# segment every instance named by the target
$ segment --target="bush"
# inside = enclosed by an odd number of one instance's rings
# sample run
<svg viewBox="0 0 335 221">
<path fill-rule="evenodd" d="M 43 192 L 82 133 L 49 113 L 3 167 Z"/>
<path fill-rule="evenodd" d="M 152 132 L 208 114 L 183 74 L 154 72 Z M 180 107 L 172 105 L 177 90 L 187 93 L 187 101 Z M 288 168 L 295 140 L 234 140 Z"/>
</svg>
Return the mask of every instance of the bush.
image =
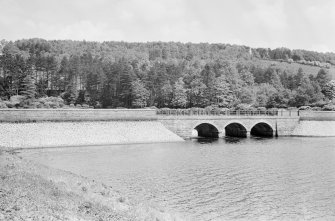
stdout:
<svg viewBox="0 0 335 221">
<path fill-rule="evenodd" d="M 60 107 L 64 106 L 64 100 L 62 98 L 58 97 L 41 97 L 43 98 L 39 98 L 37 101 L 43 104 L 44 104 L 48 103 L 49 105 L 52 104 L 52 106 Z"/>
<path fill-rule="evenodd" d="M 0 101 L 0 109 L 4 109 L 8 108 L 5 102 L 4 101 Z"/>
<path fill-rule="evenodd" d="M 311 107 L 309 106 L 303 106 L 299 107 L 299 110 L 311 110 Z"/>
<path fill-rule="evenodd" d="M 31 108 L 35 109 L 36 108 L 42 108 L 43 106 L 44 105 L 39 102 L 36 101 L 31 104 Z"/>
<path fill-rule="evenodd" d="M 239 104 L 236 106 L 236 110 L 251 110 L 252 109 L 251 105 L 247 104 L 245 104 L 241 103 L 243 104 Z"/>
<path fill-rule="evenodd" d="M 82 108 L 87 109 L 89 108 L 89 105 L 87 104 L 82 104 Z"/>
<path fill-rule="evenodd" d="M 46 105 L 50 107 L 51 108 L 59 108 L 59 104 L 56 102 L 49 101 L 44 104 L 45 105 Z"/>
<path fill-rule="evenodd" d="M 321 109 L 324 111 L 335 111 L 335 105 L 329 104 L 327 105 L 326 105 Z"/>
<path fill-rule="evenodd" d="M 257 110 L 260 111 L 265 111 L 268 110 L 264 107 L 258 107 Z"/>
<path fill-rule="evenodd" d="M 6 105 L 8 108 L 11 108 L 16 107 L 9 101 L 3 101 Z"/>
<path fill-rule="evenodd" d="M 51 106 L 47 103 L 45 103 L 44 105 L 43 103 L 43 108 L 49 109 L 50 107 Z"/>
<path fill-rule="evenodd" d="M 298 110 L 298 108 L 294 107 L 288 107 L 287 110 Z"/>
<path fill-rule="evenodd" d="M 311 110 L 314 111 L 321 111 L 323 109 L 320 107 L 314 106 L 316 107 L 312 107 Z"/>
<path fill-rule="evenodd" d="M 21 95 L 15 95 L 11 97 L 10 98 L 10 102 L 13 106 L 17 108 L 24 105 L 23 103 L 26 99 L 26 97 Z"/>
</svg>

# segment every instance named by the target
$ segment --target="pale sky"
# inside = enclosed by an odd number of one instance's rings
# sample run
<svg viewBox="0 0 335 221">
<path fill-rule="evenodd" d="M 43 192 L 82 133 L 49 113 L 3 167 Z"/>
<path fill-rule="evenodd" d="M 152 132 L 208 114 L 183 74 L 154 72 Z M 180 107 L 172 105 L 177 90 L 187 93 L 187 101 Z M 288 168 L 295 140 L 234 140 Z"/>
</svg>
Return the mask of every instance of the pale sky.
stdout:
<svg viewBox="0 0 335 221">
<path fill-rule="evenodd" d="M 335 0 L 0 0 L 0 39 L 13 40 L 36 37 L 50 40 L 59 39 L 65 39 L 95 41 L 125 41 L 132 42 L 165 41 L 225 43 L 267 48 L 286 47 L 293 49 L 304 49 L 325 52 L 330 51 L 335 53 Z"/>
</svg>

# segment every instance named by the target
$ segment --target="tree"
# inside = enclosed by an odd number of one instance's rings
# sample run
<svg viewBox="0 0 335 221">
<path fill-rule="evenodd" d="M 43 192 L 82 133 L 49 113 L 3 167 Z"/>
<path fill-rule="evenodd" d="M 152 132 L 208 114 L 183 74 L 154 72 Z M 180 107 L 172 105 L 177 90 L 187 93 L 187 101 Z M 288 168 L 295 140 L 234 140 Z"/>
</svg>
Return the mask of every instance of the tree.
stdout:
<svg viewBox="0 0 335 221">
<path fill-rule="evenodd" d="M 266 105 L 267 108 L 286 108 L 289 100 L 286 98 L 285 97 L 283 93 L 279 92 L 272 94 L 269 98 Z"/>
<path fill-rule="evenodd" d="M 243 87 L 238 97 L 241 103 L 248 104 L 252 104 L 254 103 L 256 98 L 255 97 L 254 90 L 253 92 L 253 87 Z"/>
<path fill-rule="evenodd" d="M 120 91 L 119 96 L 120 100 L 120 104 L 125 107 L 130 107 L 131 105 L 131 92 L 132 82 L 134 77 L 134 73 L 132 69 L 132 66 L 128 64 L 125 60 L 121 60 L 118 65 L 120 69 L 119 68 L 120 74 L 120 83 L 119 81 Z"/>
<path fill-rule="evenodd" d="M 335 97 L 335 80 L 332 80 L 327 83 L 325 85 L 323 89 L 323 92 L 326 97 L 330 100 L 333 100 Z"/>
<path fill-rule="evenodd" d="M 177 82 L 174 85 L 173 95 L 172 104 L 175 107 L 181 108 L 185 108 L 187 104 L 187 93 L 186 95 L 187 90 L 184 87 L 184 83 L 182 78 L 179 78 Z"/>
<path fill-rule="evenodd" d="M 165 107 L 169 105 L 171 102 L 173 94 L 173 89 L 171 85 L 169 80 L 167 81 L 163 84 L 163 85 L 161 89 L 160 104 L 159 106 L 165 106 Z"/>
<path fill-rule="evenodd" d="M 202 82 L 200 78 L 196 78 L 192 80 L 190 84 L 189 94 L 190 106 L 193 107 L 193 106 L 200 107 L 206 106 L 206 103 L 210 103 L 209 102 L 205 96 L 206 85 Z"/>
<path fill-rule="evenodd" d="M 227 81 L 226 77 L 223 75 L 217 78 L 216 78 L 213 89 L 213 99 L 216 105 L 220 106 L 221 107 L 231 107 L 233 104 L 235 99 L 234 98 L 234 94 L 230 87 L 229 83 Z"/>
<path fill-rule="evenodd" d="M 256 94 L 256 102 L 255 106 L 261 107 L 265 107 L 267 104 L 269 97 L 270 97 L 278 91 L 272 85 L 265 83 L 264 84 L 260 84 L 256 89 L 257 89 Z"/>
<path fill-rule="evenodd" d="M 322 89 L 323 89 L 323 88 L 326 84 L 328 82 L 331 80 L 331 77 L 328 71 L 324 69 L 320 69 L 315 79 L 319 84 Z"/>
<path fill-rule="evenodd" d="M 23 79 L 23 81 L 21 87 L 20 95 L 22 95 L 26 97 L 27 99 L 31 99 L 35 98 L 36 92 L 36 87 L 34 83 L 34 80 L 30 74 Z"/>
<path fill-rule="evenodd" d="M 132 82 L 131 89 L 132 87 L 132 94 L 131 92 L 132 98 L 132 106 L 135 107 L 140 107 L 142 108 L 146 106 L 149 98 L 150 93 L 149 92 L 144 86 L 144 84 L 139 80 L 135 80 L 137 81 Z"/>
<path fill-rule="evenodd" d="M 283 87 L 281 82 L 280 79 L 280 78 L 276 70 L 270 67 L 270 68 L 267 69 L 264 74 L 264 83 L 268 83 L 272 85 L 278 90 L 279 90 Z"/>
</svg>

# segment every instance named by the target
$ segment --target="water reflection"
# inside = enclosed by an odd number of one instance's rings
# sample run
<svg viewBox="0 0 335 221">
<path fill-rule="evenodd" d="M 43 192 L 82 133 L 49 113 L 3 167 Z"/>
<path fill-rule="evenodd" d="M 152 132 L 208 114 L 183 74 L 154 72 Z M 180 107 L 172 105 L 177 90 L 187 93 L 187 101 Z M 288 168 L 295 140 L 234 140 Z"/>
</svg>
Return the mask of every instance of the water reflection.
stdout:
<svg viewBox="0 0 335 221">
<path fill-rule="evenodd" d="M 237 144 L 242 142 L 249 142 L 246 140 L 259 141 L 263 141 L 275 139 L 279 139 L 276 137 L 266 137 L 250 136 L 249 138 L 239 137 L 225 136 L 221 138 L 202 137 L 193 137 L 191 140 L 194 142 L 201 144 L 208 144 L 217 143 L 221 141 L 224 141 L 225 144 Z"/>
<path fill-rule="evenodd" d="M 222 139 L 224 139 L 225 143 L 234 144 L 238 143 L 246 139 L 247 138 L 235 137 L 226 136 Z"/>
<path fill-rule="evenodd" d="M 217 143 L 219 139 L 219 138 L 202 137 L 196 137 L 198 138 L 192 138 L 191 140 L 194 142 L 196 142 L 200 144 L 206 144 Z"/>
</svg>

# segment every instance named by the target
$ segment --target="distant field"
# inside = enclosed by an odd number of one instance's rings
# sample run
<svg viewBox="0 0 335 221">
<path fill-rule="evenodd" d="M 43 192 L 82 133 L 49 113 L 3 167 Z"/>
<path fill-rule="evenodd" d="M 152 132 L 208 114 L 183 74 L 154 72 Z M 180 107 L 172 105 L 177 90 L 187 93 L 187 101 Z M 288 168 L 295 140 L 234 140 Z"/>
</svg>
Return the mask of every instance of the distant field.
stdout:
<svg viewBox="0 0 335 221">
<path fill-rule="evenodd" d="M 306 74 L 308 75 L 313 74 L 311 75 L 316 76 L 318 72 L 321 68 L 316 66 L 305 65 L 296 63 L 291 63 L 275 61 L 267 60 L 258 60 L 261 64 L 267 67 L 268 66 L 272 64 L 275 64 L 274 67 L 279 67 L 283 69 L 291 70 L 293 73 L 297 73 L 298 69 L 301 67 Z M 329 69 L 325 69 L 328 70 L 333 80 L 334 78 L 335 80 L 335 67 L 333 66 Z"/>
</svg>

